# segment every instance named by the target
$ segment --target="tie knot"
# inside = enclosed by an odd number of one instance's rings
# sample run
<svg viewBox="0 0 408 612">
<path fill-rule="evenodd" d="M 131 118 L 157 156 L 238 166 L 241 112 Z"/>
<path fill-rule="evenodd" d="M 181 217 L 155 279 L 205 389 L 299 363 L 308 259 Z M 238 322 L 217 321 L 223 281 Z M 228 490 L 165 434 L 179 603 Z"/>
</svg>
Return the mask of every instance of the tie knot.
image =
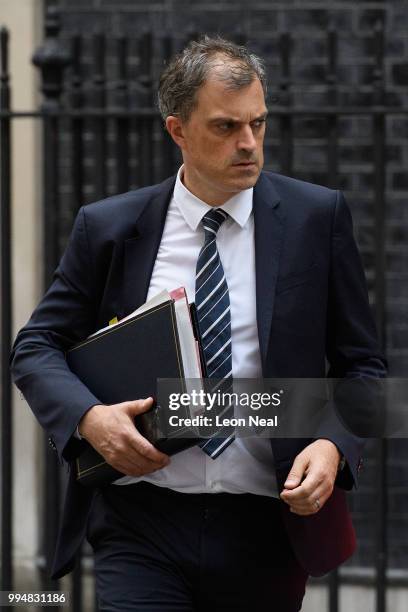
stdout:
<svg viewBox="0 0 408 612">
<path fill-rule="evenodd" d="M 203 216 L 202 221 L 205 232 L 206 238 L 214 238 L 222 224 L 228 216 L 228 213 L 219 208 L 215 208 L 210 211 Z"/>
</svg>

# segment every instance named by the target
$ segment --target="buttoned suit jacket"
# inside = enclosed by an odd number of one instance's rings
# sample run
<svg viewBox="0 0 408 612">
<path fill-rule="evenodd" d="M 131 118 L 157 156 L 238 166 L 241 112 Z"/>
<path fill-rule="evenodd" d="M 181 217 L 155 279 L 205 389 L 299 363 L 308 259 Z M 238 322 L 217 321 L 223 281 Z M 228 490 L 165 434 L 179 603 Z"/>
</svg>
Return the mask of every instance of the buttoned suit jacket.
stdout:
<svg viewBox="0 0 408 612">
<path fill-rule="evenodd" d="M 263 374 L 265 378 L 384 377 L 386 365 L 379 348 L 369 305 L 363 270 L 353 235 L 351 215 L 341 192 L 268 172 L 262 172 L 254 188 L 253 208 L 255 232 L 257 322 Z M 160 184 L 108 198 L 80 209 L 66 250 L 55 273 L 52 284 L 27 324 L 18 334 L 12 353 L 12 370 L 15 382 L 24 395 L 38 420 L 48 433 L 61 461 L 71 462 L 80 451 L 82 443 L 72 436 L 81 418 L 90 407 L 100 402 L 67 368 L 64 353 L 71 346 L 105 325 L 115 316 L 122 318 L 145 301 L 175 181 L 173 176 Z M 355 547 L 355 535 L 343 491 L 356 485 L 363 441 L 346 429 L 328 405 L 327 414 L 313 437 L 331 439 L 346 458 L 346 466 L 337 478 L 333 493 L 321 510 L 311 516 L 299 516 L 290 512 L 286 504 L 280 501 L 283 519 L 296 555 L 305 569 L 314 576 L 322 575 L 338 565 L 351 555 Z M 71 468 L 52 571 L 52 578 L 58 578 L 72 570 L 80 544 L 86 533 L 88 514 L 95 492 L 78 484 Z M 281 489 L 295 457 L 311 439 L 271 439 L 278 485 Z"/>
</svg>

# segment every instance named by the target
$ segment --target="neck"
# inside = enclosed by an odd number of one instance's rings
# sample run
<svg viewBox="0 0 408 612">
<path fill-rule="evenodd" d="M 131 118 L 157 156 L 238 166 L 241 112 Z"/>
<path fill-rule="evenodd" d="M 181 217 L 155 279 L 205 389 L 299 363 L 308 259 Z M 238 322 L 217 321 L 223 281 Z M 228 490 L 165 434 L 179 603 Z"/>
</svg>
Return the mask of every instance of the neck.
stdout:
<svg viewBox="0 0 408 612">
<path fill-rule="evenodd" d="M 182 182 L 188 191 L 208 205 L 213 207 L 222 206 L 235 194 L 226 192 L 217 192 L 209 188 L 207 190 L 204 185 L 199 185 L 197 181 L 191 180 L 191 176 L 184 166 L 180 177 Z"/>
</svg>

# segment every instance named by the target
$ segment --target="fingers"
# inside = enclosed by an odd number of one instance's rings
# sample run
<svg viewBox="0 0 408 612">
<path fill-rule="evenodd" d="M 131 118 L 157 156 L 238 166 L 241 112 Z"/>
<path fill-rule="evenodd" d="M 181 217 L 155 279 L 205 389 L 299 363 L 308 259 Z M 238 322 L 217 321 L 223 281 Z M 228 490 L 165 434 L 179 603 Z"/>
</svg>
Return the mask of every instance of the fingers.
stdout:
<svg viewBox="0 0 408 612">
<path fill-rule="evenodd" d="M 128 441 L 133 449 L 146 460 L 158 465 L 159 467 L 163 467 L 169 463 L 169 457 L 154 447 L 133 425 L 128 431 L 130 435 Z M 150 397 L 143 400 L 137 400 L 129 403 L 129 415 L 136 415 L 145 412 L 151 408 L 153 404 L 153 398 Z"/>
<path fill-rule="evenodd" d="M 290 505 L 289 508 L 292 513 L 297 514 L 301 516 L 307 516 L 315 514 L 319 512 L 326 502 L 330 495 L 325 494 L 317 492 L 309 502 L 302 505 L 294 504 L 296 505 Z"/>
<path fill-rule="evenodd" d="M 323 485 L 325 481 L 325 476 L 323 473 L 309 472 L 309 473 L 299 486 L 291 490 L 285 488 L 281 495 L 286 500 L 292 503 L 297 503 L 301 504 L 310 499 L 312 495 L 316 493 L 317 489 Z"/>
<path fill-rule="evenodd" d="M 317 514 L 324 505 L 327 500 L 330 496 L 331 492 L 328 491 L 327 488 L 320 488 L 315 491 L 309 498 L 304 500 L 300 502 L 289 502 L 289 507 L 291 512 L 301 515 L 308 515 Z"/>
<path fill-rule="evenodd" d="M 303 478 L 308 466 L 308 460 L 305 455 L 299 454 L 295 459 L 292 466 L 284 485 L 285 489 L 294 489 L 299 486 Z"/>
<path fill-rule="evenodd" d="M 152 406 L 154 401 L 152 397 L 148 397 L 148 398 L 125 402 L 117 406 L 121 406 L 125 412 L 131 416 L 136 416 L 145 412 L 149 410 Z"/>
<path fill-rule="evenodd" d="M 153 404 L 154 399 L 150 398 L 126 402 L 112 407 L 115 420 L 109 435 L 104 437 L 99 450 L 110 465 L 125 474 L 133 476 L 140 476 L 144 474 L 153 472 L 164 467 L 170 463 L 170 457 L 157 449 L 135 428 L 134 417 L 149 410 Z"/>
<path fill-rule="evenodd" d="M 339 451 L 330 441 L 322 440 L 317 440 L 306 447 L 295 459 L 284 485 L 284 489 L 281 494 L 281 499 L 290 506 L 291 511 L 301 515 L 314 514 L 320 510 L 332 493 L 336 476 Z"/>
<path fill-rule="evenodd" d="M 300 515 L 308 515 L 317 513 L 322 508 L 324 504 L 330 496 L 333 490 L 333 486 L 330 480 L 323 474 L 314 475 L 309 474 L 299 487 L 293 490 L 284 490 L 281 494 L 281 499 L 290 506 L 291 511 Z M 318 499 L 318 504 L 315 503 Z"/>
<path fill-rule="evenodd" d="M 153 451 L 157 451 L 158 456 L 154 453 L 155 458 L 152 459 L 143 454 L 151 450 L 145 451 L 145 445 L 151 444 L 137 432 L 136 437 L 140 439 L 140 443 L 135 443 L 133 439 L 127 439 L 125 434 L 113 449 L 112 445 L 104 456 L 110 465 L 127 475 L 138 476 L 156 471 L 163 468 L 169 464 L 170 458 L 153 447 Z"/>
<path fill-rule="evenodd" d="M 159 467 L 165 467 L 170 461 L 170 457 L 156 448 L 144 437 L 135 429 L 129 441 L 131 448 L 146 462 L 157 465 Z"/>
<path fill-rule="evenodd" d="M 160 469 L 165 466 L 156 464 L 148 460 L 139 457 L 135 458 L 121 455 L 117 460 L 110 461 L 110 463 L 113 467 L 121 472 L 126 475 L 138 477 L 147 474 L 152 473 Z"/>
</svg>

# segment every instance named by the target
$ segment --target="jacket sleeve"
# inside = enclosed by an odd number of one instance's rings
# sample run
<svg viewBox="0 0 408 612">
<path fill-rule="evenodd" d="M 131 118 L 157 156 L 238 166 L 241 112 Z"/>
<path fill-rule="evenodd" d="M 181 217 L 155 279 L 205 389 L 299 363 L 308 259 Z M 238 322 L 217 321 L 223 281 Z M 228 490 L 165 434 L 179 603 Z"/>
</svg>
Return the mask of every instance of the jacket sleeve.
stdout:
<svg viewBox="0 0 408 612">
<path fill-rule="evenodd" d="M 387 365 L 380 349 L 375 326 L 369 303 L 365 277 L 361 260 L 353 234 L 353 228 L 351 215 L 342 193 L 337 191 L 332 224 L 330 266 L 326 353 L 329 364 L 328 378 L 345 379 L 349 389 L 357 388 L 362 389 L 365 385 L 356 385 L 357 381 L 367 381 L 366 405 L 364 405 L 364 394 L 359 395 L 363 403 L 352 407 L 363 412 L 375 393 L 375 380 L 371 386 L 370 380 L 386 377 Z M 357 486 L 358 473 L 362 463 L 361 456 L 365 438 L 359 436 L 370 437 L 359 428 L 354 428 L 353 423 L 358 423 L 358 418 L 344 419 L 345 414 L 334 401 L 329 404 L 325 419 L 321 424 L 315 437 L 328 439 L 335 443 L 346 460 L 345 468 L 339 473 L 336 484 L 346 489 L 351 489 L 353 485 Z M 374 400 L 372 406 L 378 406 Z"/>
<path fill-rule="evenodd" d="M 71 437 L 79 421 L 85 412 L 99 401 L 68 368 L 65 358 L 65 350 L 95 331 L 95 293 L 84 209 L 80 208 L 67 248 L 54 275 L 51 286 L 25 326 L 21 329 L 16 338 L 11 355 L 11 369 L 14 382 L 21 391 L 41 425 L 48 432 L 61 460 L 71 460 L 79 451 L 82 443 Z"/>
</svg>

